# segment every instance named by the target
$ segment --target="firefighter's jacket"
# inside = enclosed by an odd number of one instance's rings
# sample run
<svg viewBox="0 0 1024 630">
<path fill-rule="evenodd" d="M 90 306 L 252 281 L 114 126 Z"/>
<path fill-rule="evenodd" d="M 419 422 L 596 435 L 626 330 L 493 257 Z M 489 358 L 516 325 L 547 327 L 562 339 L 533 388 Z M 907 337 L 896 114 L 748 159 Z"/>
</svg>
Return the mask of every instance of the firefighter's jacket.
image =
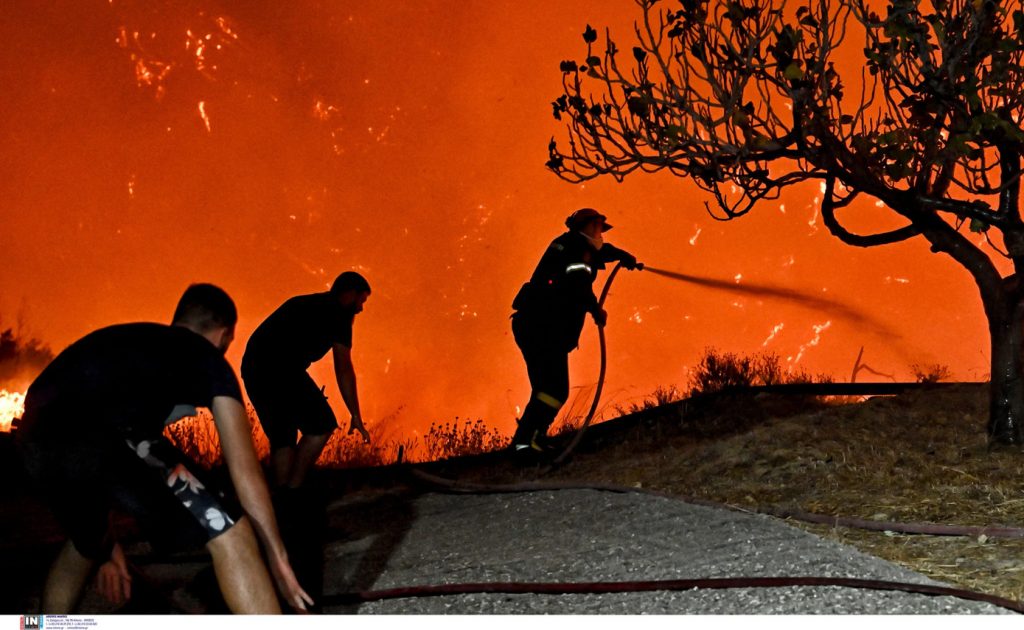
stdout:
<svg viewBox="0 0 1024 630">
<path fill-rule="evenodd" d="M 569 231 L 556 238 L 545 251 L 529 282 L 524 284 L 513 301 L 513 318 L 520 332 L 532 344 L 550 344 L 566 353 L 577 347 L 587 313 L 596 313 L 600 308 L 592 286 L 597 274 L 608 262 L 621 261 L 635 263 L 635 258 L 625 251 L 606 243 L 598 250 L 579 232 Z"/>
</svg>

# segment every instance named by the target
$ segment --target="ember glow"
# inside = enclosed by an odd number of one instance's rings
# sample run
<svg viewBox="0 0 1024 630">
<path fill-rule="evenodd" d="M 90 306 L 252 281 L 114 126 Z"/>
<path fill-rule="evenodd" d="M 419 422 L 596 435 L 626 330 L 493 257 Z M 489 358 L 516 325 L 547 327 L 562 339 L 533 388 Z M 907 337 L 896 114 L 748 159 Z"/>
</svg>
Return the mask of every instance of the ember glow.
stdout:
<svg viewBox="0 0 1024 630">
<path fill-rule="evenodd" d="M 5 389 L 0 389 L 0 432 L 10 432 L 14 419 L 20 418 L 24 410 L 24 404 L 25 394 L 18 392 L 10 392 Z"/>
<path fill-rule="evenodd" d="M 726 282 L 733 288 L 768 286 L 829 297 L 802 304 L 749 293 L 741 297 L 698 284 L 667 281 L 646 271 L 619 273 L 609 297 L 607 409 L 670 385 L 685 386 L 688 372 L 708 346 L 736 353 L 776 352 L 815 372 L 847 376 L 862 345 L 878 370 L 910 379 L 913 364 L 945 364 L 959 378 L 983 378 L 988 371 L 986 323 L 977 293 L 965 271 L 919 242 L 865 250 L 843 245 L 823 228 L 817 204 L 818 186 L 790 191 L 738 221 L 717 223 L 703 209 L 710 200 L 686 179 L 657 175 L 571 186 L 544 169 L 547 143 L 563 130 L 551 116 L 550 101 L 560 95 L 559 61 L 581 56 L 585 25 L 609 26 L 624 43 L 640 13 L 634 3 L 581 0 L 508 2 L 275 2 L 217 3 L 206 0 L 42 4 L 29 0 L 4 3 L 1 164 L 0 319 L 21 317 L 56 351 L 96 328 L 125 321 L 167 321 L 179 294 L 191 281 L 214 281 L 234 296 L 241 312 L 236 341 L 227 357 L 237 367 L 249 333 L 288 296 L 325 290 L 339 272 L 354 269 L 368 277 L 374 292 L 355 324 L 353 356 L 359 374 L 361 407 L 371 430 L 387 417 L 395 435 L 425 431 L 431 422 L 478 417 L 509 434 L 530 386 L 509 329 L 510 302 L 569 213 L 582 206 L 598 207 L 615 227 L 606 237 L 651 266 Z M 573 384 L 593 386 L 599 362 L 597 335 L 590 323 L 571 362 Z M 348 420 L 327 358 L 312 369 L 344 424 Z M 855 232 L 887 224 L 880 210 Z"/>
</svg>

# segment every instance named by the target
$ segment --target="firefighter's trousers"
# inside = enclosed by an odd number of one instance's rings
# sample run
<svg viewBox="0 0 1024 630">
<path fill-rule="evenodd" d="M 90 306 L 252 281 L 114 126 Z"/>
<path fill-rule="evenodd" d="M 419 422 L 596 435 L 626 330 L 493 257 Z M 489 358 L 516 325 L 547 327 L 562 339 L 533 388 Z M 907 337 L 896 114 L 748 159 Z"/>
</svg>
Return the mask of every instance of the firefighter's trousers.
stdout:
<svg viewBox="0 0 1024 630">
<path fill-rule="evenodd" d="M 513 440 L 514 444 L 529 442 L 535 431 L 543 437 L 565 402 L 569 392 L 569 383 L 568 350 L 564 350 L 567 344 L 554 341 L 535 325 L 531 325 L 518 317 L 514 317 L 512 325 L 514 337 L 526 363 L 531 389 L 531 396 L 523 413 Z"/>
</svg>

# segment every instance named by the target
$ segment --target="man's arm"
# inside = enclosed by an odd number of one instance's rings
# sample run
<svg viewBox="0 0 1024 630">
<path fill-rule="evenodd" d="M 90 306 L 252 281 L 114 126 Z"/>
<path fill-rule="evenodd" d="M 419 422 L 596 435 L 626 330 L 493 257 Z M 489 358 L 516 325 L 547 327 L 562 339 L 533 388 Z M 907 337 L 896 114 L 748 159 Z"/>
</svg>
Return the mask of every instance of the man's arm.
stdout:
<svg viewBox="0 0 1024 630">
<path fill-rule="evenodd" d="M 289 563 L 273 510 L 268 488 L 251 440 L 250 427 L 242 404 L 233 398 L 226 396 L 218 396 L 213 399 L 212 412 L 220 439 L 224 458 L 241 505 L 263 545 L 273 577 L 281 593 L 289 604 L 298 610 L 305 610 L 305 604 L 313 604 L 312 599 L 300 586 Z"/>
<path fill-rule="evenodd" d="M 596 324 L 601 327 L 605 325 L 607 318 L 607 314 L 599 304 L 592 288 L 594 273 L 590 257 L 585 255 L 583 251 L 573 250 L 568 252 L 564 252 L 558 265 L 559 271 L 565 275 L 563 283 L 569 293 L 572 302 L 580 305 L 591 314 Z"/>
<path fill-rule="evenodd" d="M 369 442 L 370 436 L 363 424 L 359 404 L 355 371 L 351 356 L 351 348 L 342 344 L 335 343 L 333 347 L 333 360 L 336 379 L 344 402 L 351 415 L 351 422 L 349 433 L 357 431 L 361 434 L 365 442 Z"/>
<path fill-rule="evenodd" d="M 628 252 L 612 245 L 606 242 L 601 249 L 599 254 L 604 262 L 613 262 L 617 261 L 622 263 L 622 266 L 628 270 L 643 269 L 644 265 L 638 262 L 635 256 Z"/>
</svg>

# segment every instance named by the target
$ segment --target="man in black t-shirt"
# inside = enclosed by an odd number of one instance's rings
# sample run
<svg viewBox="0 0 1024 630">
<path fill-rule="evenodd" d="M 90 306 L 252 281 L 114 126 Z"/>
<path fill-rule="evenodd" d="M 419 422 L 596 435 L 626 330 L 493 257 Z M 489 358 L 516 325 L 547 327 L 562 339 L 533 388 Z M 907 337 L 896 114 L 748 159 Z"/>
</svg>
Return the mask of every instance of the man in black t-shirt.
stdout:
<svg viewBox="0 0 1024 630">
<path fill-rule="evenodd" d="M 337 420 L 320 387 L 309 376 L 307 369 L 331 350 L 338 387 L 351 416 L 349 433 L 358 432 L 369 442 L 369 435 L 362 421 L 351 354 L 353 321 L 370 294 L 369 283 L 359 273 L 348 271 L 339 275 L 328 292 L 297 296 L 288 300 L 259 325 L 248 341 L 242 364 L 242 375 L 247 392 L 270 444 L 275 487 L 298 488 L 303 485 L 307 472 L 315 463 L 337 425 Z"/>
<path fill-rule="evenodd" d="M 100 570 L 100 583 L 112 578 L 118 592 L 127 595 L 131 584 L 123 553 L 108 531 L 110 511 L 116 508 L 132 516 L 154 543 L 178 549 L 204 545 L 210 553 L 224 600 L 233 612 L 279 613 L 274 581 L 288 604 L 299 610 L 312 602 L 296 580 L 279 533 L 267 487 L 255 453 L 237 379 L 223 355 L 233 338 L 237 314 L 231 297 L 211 284 L 190 285 L 180 300 L 171 326 L 149 323 L 115 325 L 91 333 L 62 351 L 31 385 L 26 396 L 24 416 L 18 424 L 17 441 L 27 471 L 69 538 L 51 569 L 43 592 L 42 613 L 51 614 L 72 612 L 96 563 L 110 559 Z M 164 426 L 181 418 L 182 406 L 210 408 L 243 513 L 227 508 L 198 478 L 193 464 L 162 437 Z M 260 556 L 256 537 L 265 547 L 267 565 Z"/>
</svg>

